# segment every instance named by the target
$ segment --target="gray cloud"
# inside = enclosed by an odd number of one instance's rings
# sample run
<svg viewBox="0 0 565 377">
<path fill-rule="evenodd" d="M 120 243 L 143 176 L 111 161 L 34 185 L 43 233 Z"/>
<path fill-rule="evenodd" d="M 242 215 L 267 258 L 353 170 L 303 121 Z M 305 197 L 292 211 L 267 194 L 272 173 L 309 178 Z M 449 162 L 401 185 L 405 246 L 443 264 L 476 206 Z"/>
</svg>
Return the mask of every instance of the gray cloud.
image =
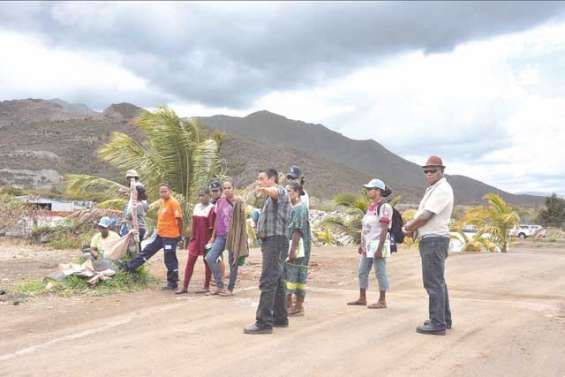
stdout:
<svg viewBox="0 0 565 377">
<path fill-rule="evenodd" d="M 305 87 L 344 74 L 388 55 L 406 51 L 419 50 L 431 53 L 449 50 L 461 42 L 527 29 L 563 16 L 565 8 L 564 2 L 475 2 L 307 3 L 200 4 L 196 3 L 46 3 L 0 3 L 1 27 L 34 33 L 53 46 L 92 51 L 114 51 L 120 55 L 125 67 L 145 79 L 165 98 L 188 102 L 199 102 L 207 106 L 248 107 L 254 99 L 271 91 Z"/>
</svg>

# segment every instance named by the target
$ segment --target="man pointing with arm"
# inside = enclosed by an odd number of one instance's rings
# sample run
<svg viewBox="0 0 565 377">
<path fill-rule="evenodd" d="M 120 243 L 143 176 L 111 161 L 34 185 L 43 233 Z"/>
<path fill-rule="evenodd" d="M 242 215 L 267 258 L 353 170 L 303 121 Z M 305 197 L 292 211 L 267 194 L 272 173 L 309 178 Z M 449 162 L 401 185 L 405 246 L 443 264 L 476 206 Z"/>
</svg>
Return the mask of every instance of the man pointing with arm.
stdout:
<svg viewBox="0 0 565 377">
<path fill-rule="evenodd" d="M 278 184 L 278 172 L 274 169 L 269 169 L 258 172 L 256 193 L 267 196 L 257 224 L 257 237 L 262 240 L 261 246 L 262 256 L 262 271 L 260 279 L 260 299 L 256 315 L 256 322 L 245 328 L 243 333 L 250 334 L 271 334 L 273 327 L 288 327 L 288 315 L 286 303 L 286 292 L 283 271 L 283 264 L 287 257 L 289 248 L 288 231 L 288 226 L 291 210 L 291 204 L 286 189 Z"/>
</svg>

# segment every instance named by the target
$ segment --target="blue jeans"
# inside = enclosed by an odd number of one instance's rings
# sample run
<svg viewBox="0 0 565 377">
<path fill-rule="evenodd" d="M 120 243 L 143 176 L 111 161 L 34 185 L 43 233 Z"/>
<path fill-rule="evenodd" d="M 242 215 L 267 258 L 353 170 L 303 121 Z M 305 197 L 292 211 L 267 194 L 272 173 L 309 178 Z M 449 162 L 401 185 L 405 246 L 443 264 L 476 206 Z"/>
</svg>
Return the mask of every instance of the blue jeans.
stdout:
<svg viewBox="0 0 565 377">
<path fill-rule="evenodd" d="M 216 237 L 210 251 L 207 254 L 205 258 L 208 265 L 213 274 L 216 284 L 217 288 L 220 289 L 224 288 L 224 284 L 219 266 L 218 259 L 222 254 L 224 250 L 226 242 L 226 236 L 216 236 Z M 231 277 L 231 271 L 230 273 L 230 279 Z"/>
<path fill-rule="evenodd" d="M 445 260 L 448 255 L 449 237 L 430 237 L 422 239 L 419 244 L 419 248 L 422 262 L 423 283 L 429 297 L 429 318 L 433 326 L 441 329 L 445 329 L 447 324 L 451 324 L 451 314 L 449 302 L 448 291 L 444 276 L 445 268 Z"/>
<path fill-rule="evenodd" d="M 228 258 L 230 266 L 230 270 L 228 288 L 231 292 L 235 288 L 236 280 L 237 280 L 238 268 L 239 267 L 238 262 L 234 257 L 234 253 L 230 251 L 228 251 L 229 255 L 229 258 Z"/>
<path fill-rule="evenodd" d="M 384 291 L 388 290 L 389 286 L 386 270 L 386 258 L 368 258 L 362 254 L 359 259 L 359 268 L 358 272 L 359 280 L 359 287 L 362 289 L 368 289 L 368 278 L 369 274 L 374 264 L 376 277 L 378 282 L 379 290 Z"/>
</svg>

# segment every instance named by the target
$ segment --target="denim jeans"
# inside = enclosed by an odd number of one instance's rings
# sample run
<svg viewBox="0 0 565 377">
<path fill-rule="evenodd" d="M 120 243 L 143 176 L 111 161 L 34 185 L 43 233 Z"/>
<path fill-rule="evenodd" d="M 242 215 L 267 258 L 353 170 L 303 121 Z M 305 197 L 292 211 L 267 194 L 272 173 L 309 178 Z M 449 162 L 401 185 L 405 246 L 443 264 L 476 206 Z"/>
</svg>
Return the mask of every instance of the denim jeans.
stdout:
<svg viewBox="0 0 565 377">
<path fill-rule="evenodd" d="M 226 236 L 216 236 L 216 237 L 210 251 L 207 254 L 205 258 L 208 265 L 213 274 L 216 284 L 217 289 L 223 289 L 224 285 L 223 278 L 219 266 L 218 259 L 222 254 L 224 250 L 226 242 Z"/>
<path fill-rule="evenodd" d="M 389 286 L 386 269 L 386 258 L 368 258 L 362 254 L 359 259 L 359 267 L 358 271 L 359 281 L 359 287 L 362 289 L 368 289 L 368 280 L 369 274 L 374 264 L 376 277 L 378 282 L 379 290 L 384 291 L 388 290 Z"/>
<path fill-rule="evenodd" d="M 150 243 L 138 254 L 127 262 L 127 271 L 134 271 L 148 260 L 162 248 L 164 251 L 164 260 L 167 270 L 167 287 L 176 288 L 178 284 L 178 260 L 176 254 L 176 250 L 178 239 L 174 238 L 164 238 L 157 235 L 154 240 Z"/>
<path fill-rule="evenodd" d="M 230 269 L 229 278 L 228 288 L 231 292 L 235 287 L 236 281 L 237 281 L 238 269 L 238 262 L 234 257 L 234 253 L 230 251 L 229 252 L 229 265 Z"/>
<path fill-rule="evenodd" d="M 419 244 L 419 248 L 422 261 L 423 283 L 429 297 L 429 318 L 433 326 L 441 329 L 445 329 L 447 324 L 451 324 L 451 314 L 449 302 L 448 291 L 444 276 L 445 268 L 445 260 L 448 255 L 449 237 L 428 237 L 421 240 Z"/>
<path fill-rule="evenodd" d="M 289 239 L 283 236 L 274 236 L 263 239 L 261 247 L 262 253 L 262 271 L 260 279 L 260 299 L 256 314 L 256 323 L 259 327 L 266 328 L 271 328 L 274 323 L 286 323 L 288 319 L 286 292 L 286 287 L 284 279 L 283 270 L 284 262 L 287 258 L 289 246 Z"/>
</svg>

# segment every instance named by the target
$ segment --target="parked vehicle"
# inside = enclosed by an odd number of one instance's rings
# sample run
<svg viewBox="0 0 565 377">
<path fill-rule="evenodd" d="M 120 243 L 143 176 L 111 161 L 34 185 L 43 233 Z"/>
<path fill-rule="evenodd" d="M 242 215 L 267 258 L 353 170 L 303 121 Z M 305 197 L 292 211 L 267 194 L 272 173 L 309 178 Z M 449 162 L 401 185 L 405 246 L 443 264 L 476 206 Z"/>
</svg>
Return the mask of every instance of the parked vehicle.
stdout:
<svg viewBox="0 0 565 377">
<path fill-rule="evenodd" d="M 516 226 L 510 231 L 510 235 L 515 237 L 519 237 L 521 239 L 525 239 L 529 237 L 544 237 L 546 230 L 540 225 L 519 224 L 521 225 Z"/>
</svg>

